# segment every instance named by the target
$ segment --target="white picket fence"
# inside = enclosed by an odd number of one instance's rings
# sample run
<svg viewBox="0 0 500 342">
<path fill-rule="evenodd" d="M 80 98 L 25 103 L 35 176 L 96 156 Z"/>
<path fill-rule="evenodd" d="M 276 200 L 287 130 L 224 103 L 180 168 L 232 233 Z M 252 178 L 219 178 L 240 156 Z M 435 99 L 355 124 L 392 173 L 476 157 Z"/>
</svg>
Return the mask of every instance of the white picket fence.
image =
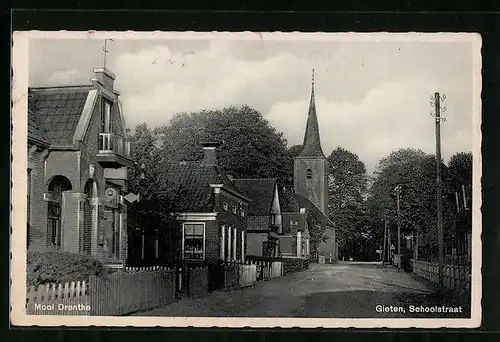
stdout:
<svg viewBox="0 0 500 342">
<path fill-rule="evenodd" d="M 85 281 L 78 281 L 76 282 L 64 283 L 54 284 L 56 283 L 39 285 L 37 289 L 32 285 L 28 290 L 27 294 L 26 313 L 30 315 L 90 315 L 90 298 L 87 285 Z"/>
</svg>

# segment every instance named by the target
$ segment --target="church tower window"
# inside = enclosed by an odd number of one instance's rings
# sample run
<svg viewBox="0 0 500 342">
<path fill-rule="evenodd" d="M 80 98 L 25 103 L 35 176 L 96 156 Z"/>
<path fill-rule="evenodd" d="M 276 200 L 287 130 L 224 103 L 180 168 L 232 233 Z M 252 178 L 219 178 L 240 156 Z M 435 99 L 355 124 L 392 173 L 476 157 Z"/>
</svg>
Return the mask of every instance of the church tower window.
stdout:
<svg viewBox="0 0 500 342">
<path fill-rule="evenodd" d="M 311 179 L 312 177 L 312 171 L 311 169 L 307 169 L 306 172 L 306 177 L 307 179 Z"/>
</svg>

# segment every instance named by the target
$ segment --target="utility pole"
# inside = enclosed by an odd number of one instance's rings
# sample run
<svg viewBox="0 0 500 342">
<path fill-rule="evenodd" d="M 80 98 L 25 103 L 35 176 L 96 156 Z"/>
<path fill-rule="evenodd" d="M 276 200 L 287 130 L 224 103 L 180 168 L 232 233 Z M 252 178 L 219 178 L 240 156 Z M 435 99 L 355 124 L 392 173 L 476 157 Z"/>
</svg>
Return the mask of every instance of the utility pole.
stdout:
<svg viewBox="0 0 500 342">
<path fill-rule="evenodd" d="M 382 261 L 383 265 L 385 262 L 385 257 L 386 257 L 385 253 L 386 249 L 387 229 L 387 215 L 385 215 L 384 218 L 384 233 L 383 244 Z"/>
<path fill-rule="evenodd" d="M 389 226 L 388 228 L 388 249 L 387 247 L 388 253 L 388 259 L 389 265 L 391 262 L 391 246 L 392 248 L 391 239 L 391 230 Z"/>
<path fill-rule="evenodd" d="M 401 239 L 400 232 L 401 219 L 400 214 L 400 195 L 401 185 L 397 185 L 395 189 L 396 190 L 397 204 L 397 228 L 398 240 L 397 244 L 398 258 L 398 269 L 402 268 L 401 267 L 401 247 L 400 243 Z"/>
<path fill-rule="evenodd" d="M 435 130 L 436 136 L 436 173 L 437 177 L 436 179 L 437 201 L 437 214 L 438 236 L 438 243 L 439 249 L 438 253 L 439 269 L 439 285 L 441 292 L 444 285 L 443 280 L 444 258 L 443 226 L 442 217 L 442 188 L 441 165 L 441 145 L 440 128 L 441 120 L 445 121 L 441 116 L 441 100 L 445 100 L 446 96 L 441 97 L 439 92 L 435 92 L 433 100 L 431 97 L 431 105 L 434 105 Z M 443 111 L 447 110 L 443 107 Z"/>
</svg>

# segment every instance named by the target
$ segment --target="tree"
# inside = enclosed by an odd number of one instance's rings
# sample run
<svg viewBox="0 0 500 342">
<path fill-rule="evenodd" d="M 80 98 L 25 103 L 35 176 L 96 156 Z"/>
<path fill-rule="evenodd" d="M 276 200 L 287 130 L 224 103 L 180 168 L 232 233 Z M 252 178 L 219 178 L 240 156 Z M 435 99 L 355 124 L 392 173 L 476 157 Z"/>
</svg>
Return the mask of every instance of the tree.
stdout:
<svg viewBox="0 0 500 342">
<path fill-rule="evenodd" d="M 471 152 L 460 152 L 453 155 L 450 159 L 448 166 L 448 177 L 447 182 L 454 188 L 459 187 L 462 185 L 468 186 L 472 186 L 472 176 L 473 158 Z"/>
<path fill-rule="evenodd" d="M 161 138 L 162 144 L 161 148 L 162 154 L 166 160 L 201 160 L 204 156 L 200 145 L 201 141 L 217 141 L 222 143 L 218 153 L 219 164 L 229 173 L 236 177 L 243 178 L 252 178 L 277 177 L 280 184 L 288 183 L 289 179 L 289 170 L 282 167 L 289 164 L 289 158 L 286 147 L 286 141 L 281 133 L 277 132 L 259 112 L 247 106 L 240 107 L 228 107 L 221 110 L 202 111 L 193 113 L 181 113 L 174 117 L 169 124 L 161 128 L 157 132 Z"/>
<path fill-rule="evenodd" d="M 341 255 L 351 254 L 369 236 L 362 231 L 365 226 L 365 219 L 364 200 L 367 190 L 367 180 L 366 167 L 357 155 L 341 147 L 337 147 L 327 158 L 330 165 L 328 177 L 329 203 L 329 216 L 343 234 L 339 234 L 341 244 Z"/>
<path fill-rule="evenodd" d="M 128 205 L 129 258 L 128 262 L 132 264 L 149 264 L 168 263 L 174 261 L 179 252 L 175 247 L 178 243 L 180 231 L 172 228 L 175 217 L 172 216 L 171 208 L 176 194 L 179 190 L 178 185 L 170 183 L 161 166 L 162 158 L 158 134 L 144 123 L 136 127 L 130 135 L 131 145 L 131 156 L 137 165 L 129 170 L 129 176 L 128 191 L 139 195 L 140 201 Z M 155 240 L 158 240 L 158 245 L 162 252 L 158 261 L 154 254 Z M 142 258 L 143 238 L 144 240 L 144 260 Z"/>
<path fill-rule="evenodd" d="M 394 238 L 398 221 L 399 219 L 402 234 L 407 235 L 415 233 L 419 235 L 420 255 L 429 259 L 437 257 L 438 243 L 437 233 L 436 182 L 436 161 L 435 156 L 427 154 L 422 151 L 408 148 L 395 151 L 380 161 L 375 174 L 375 180 L 371 188 L 367 204 L 369 208 L 372 223 L 387 218 Z M 445 241 L 453 241 L 454 218 L 453 213 L 453 203 L 444 191 L 442 198 L 443 210 L 443 226 Z M 398 217 L 396 194 L 394 190 L 397 185 L 401 185 L 400 200 L 400 211 Z M 443 180 L 448 179 L 448 169 L 443 163 L 441 167 Z"/>
<path fill-rule="evenodd" d="M 445 189 L 444 194 L 450 204 L 450 216 L 455 219 L 455 224 L 451 227 L 450 231 L 445 234 L 448 249 L 455 248 L 457 253 L 462 255 L 467 254 L 466 234 L 472 231 L 472 217 L 471 210 L 465 210 L 464 201 L 470 206 L 472 202 L 472 179 L 473 157 L 471 152 L 459 152 L 452 156 L 448 164 L 448 173 L 445 182 Z"/>
</svg>

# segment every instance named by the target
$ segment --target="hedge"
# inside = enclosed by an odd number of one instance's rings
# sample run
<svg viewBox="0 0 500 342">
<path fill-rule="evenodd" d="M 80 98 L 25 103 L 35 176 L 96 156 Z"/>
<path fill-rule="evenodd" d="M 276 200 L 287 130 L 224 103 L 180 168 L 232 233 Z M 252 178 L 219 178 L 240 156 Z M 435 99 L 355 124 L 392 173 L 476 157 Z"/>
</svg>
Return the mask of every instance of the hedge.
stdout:
<svg viewBox="0 0 500 342">
<path fill-rule="evenodd" d="M 47 283 L 62 283 L 76 281 L 88 280 L 90 275 L 100 275 L 110 273 L 112 271 L 104 267 L 101 261 L 90 257 L 71 253 L 56 251 L 37 251 L 35 252 L 29 251 L 27 257 L 27 286 L 36 286 Z"/>
</svg>

